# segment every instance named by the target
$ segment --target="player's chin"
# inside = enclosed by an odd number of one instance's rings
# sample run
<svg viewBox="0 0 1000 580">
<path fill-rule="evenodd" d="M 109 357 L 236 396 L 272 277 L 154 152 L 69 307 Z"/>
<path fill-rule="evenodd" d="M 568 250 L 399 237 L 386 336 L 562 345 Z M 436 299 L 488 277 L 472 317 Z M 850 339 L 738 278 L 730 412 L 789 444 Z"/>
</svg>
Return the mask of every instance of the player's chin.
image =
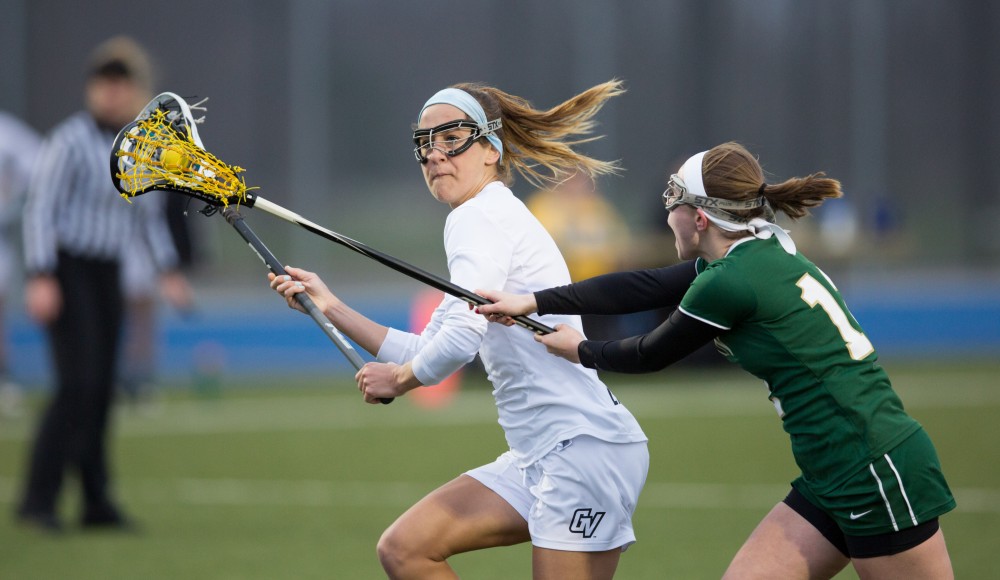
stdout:
<svg viewBox="0 0 1000 580">
<path fill-rule="evenodd" d="M 447 176 L 439 176 L 432 182 L 431 187 L 432 194 L 440 201 L 447 203 L 452 202 L 460 195 L 455 190 L 455 184 L 450 182 L 447 178 Z"/>
<path fill-rule="evenodd" d="M 446 194 L 440 186 L 440 184 L 436 184 L 432 182 L 428 183 L 429 189 L 433 198 L 439 202 L 443 203 L 447 203 Z"/>
</svg>

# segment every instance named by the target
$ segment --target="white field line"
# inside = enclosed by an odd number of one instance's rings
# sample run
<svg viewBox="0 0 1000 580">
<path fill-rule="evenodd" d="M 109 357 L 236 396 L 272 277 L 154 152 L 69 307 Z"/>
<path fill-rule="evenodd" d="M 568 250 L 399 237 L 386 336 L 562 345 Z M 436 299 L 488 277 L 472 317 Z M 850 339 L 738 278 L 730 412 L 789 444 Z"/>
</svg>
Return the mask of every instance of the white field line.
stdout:
<svg viewBox="0 0 1000 580">
<path fill-rule="evenodd" d="M 366 405 L 358 399 L 341 394 L 301 396 L 224 397 L 217 400 L 167 401 L 147 414 L 119 407 L 113 427 L 116 437 L 141 437 L 171 435 L 194 435 L 227 433 L 410 428 L 420 426 L 474 425 L 496 424 L 497 416 L 492 396 L 484 390 L 463 392 L 449 408 L 423 411 L 404 399 L 389 407 Z M 773 416 L 777 419 L 764 387 L 744 382 L 736 386 L 719 383 L 673 389 L 668 388 L 616 386 L 616 394 L 633 412 L 639 420 L 679 417 L 700 418 L 751 416 Z M 921 390 L 902 394 L 908 409 L 1000 406 L 1000 389 L 969 388 L 965 389 L 944 389 L 946 394 Z M 0 420 L 0 441 L 18 441 L 28 439 L 34 428 L 35 416 Z"/>
<path fill-rule="evenodd" d="M 319 395 L 301 396 L 234 397 L 215 400 L 189 400 L 165 402 L 149 413 L 136 412 L 127 408 L 119 408 L 115 418 L 115 436 L 120 437 L 257 432 L 410 428 L 420 426 L 434 426 L 496 424 L 497 412 L 491 394 L 483 390 L 462 393 L 451 406 L 440 410 L 418 409 L 407 401 L 399 401 L 389 407 L 366 405 L 360 400 L 339 394 L 328 397 Z M 773 406 L 755 388 L 744 392 L 707 388 L 703 390 L 662 395 L 633 392 L 635 402 L 626 402 L 638 417 L 717 417 L 774 414 Z M 27 437 L 34 426 L 32 420 L 22 418 L 15 421 L 0 422 L 0 440 L 19 440 Z"/>
<path fill-rule="evenodd" d="M 119 482 L 119 487 L 130 502 L 166 505 L 218 507 L 226 506 L 251 507 L 328 508 L 408 507 L 439 484 L 400 481 L 385 482 L 302 480 L 198 479 L 193 478 L 159 479 L 126 478 Z M 706 510 L 751 509 L 767 510 L 780 501 L 788 491 L 788 486 L 781 484 L 737 484 L 650 482 L 645 486 L 639 501 L 639 509 L 691 509 Z M 1000 489 L 960 488 L 955 490 L 959 513 L 1000 515 Z M 0 503 L 13 504 L 18 482 L 8 477 L 0 477 Z"/>
</svg>

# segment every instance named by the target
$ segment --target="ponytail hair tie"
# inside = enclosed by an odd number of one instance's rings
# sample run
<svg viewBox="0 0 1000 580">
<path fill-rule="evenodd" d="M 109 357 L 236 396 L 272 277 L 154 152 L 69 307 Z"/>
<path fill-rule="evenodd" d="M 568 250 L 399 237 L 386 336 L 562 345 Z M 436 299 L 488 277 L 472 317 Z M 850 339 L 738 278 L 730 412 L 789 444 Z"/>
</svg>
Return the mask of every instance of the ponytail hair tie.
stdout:
<svg viewBox="0 0 1000 580">
<path fill-rule="evenodd" d="M 767 185 L 766 182 L 762 182 L 760 186 L 757 191 L 759 197 L 764 195 L 764 191 Z"/>
</svg>

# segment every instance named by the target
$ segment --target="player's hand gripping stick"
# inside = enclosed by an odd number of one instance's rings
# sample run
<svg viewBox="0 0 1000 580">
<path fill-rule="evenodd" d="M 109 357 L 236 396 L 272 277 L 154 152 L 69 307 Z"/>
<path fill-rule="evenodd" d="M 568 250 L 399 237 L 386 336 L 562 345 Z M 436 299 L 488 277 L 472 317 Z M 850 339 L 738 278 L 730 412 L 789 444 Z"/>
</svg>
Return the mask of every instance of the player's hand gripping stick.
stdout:
<svg viewBox="0 0 1000 580">
<path fill-rule="evenodd" d="M 297 301 L 358 371 L 365 363 L 357 352 L 318 308 L 308 295 L 304 293 L 298 293 L 295 297 Z M 271 271 L 277 276 L 287 275 L 283 266 L 245 222 L 241 214 L 232 207 L 226 207 L 221 211 L 227 221 L 243 238 Z M 394 398 L 380 398 L 380 403 L 387 404 L 393 402 Z"/>
</svg>

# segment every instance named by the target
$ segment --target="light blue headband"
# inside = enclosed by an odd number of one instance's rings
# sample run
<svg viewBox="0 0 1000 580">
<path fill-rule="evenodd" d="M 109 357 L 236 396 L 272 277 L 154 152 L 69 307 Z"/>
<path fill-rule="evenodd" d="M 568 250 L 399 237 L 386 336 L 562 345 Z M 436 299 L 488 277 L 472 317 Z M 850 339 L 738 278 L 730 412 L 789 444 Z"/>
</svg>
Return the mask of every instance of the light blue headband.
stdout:
<svg viewBox="0 0 1000 580">
<path fill-rule="evenodd" d="M 485 111 L 477 100 L 470 94 L 460 89 L 450 87 L 439 91 L 426 102 L 418 115 L 418 123 L 427 107 L 437 104 L 446 104 L 454 106 L 462 111 L 479 125 L 481 136 L 485 137 L 492 146 L 499 152 L 501 161 L 503 156 L 503 146 L 500 139 L 494 132 L 501 127 L 499 118 L 492 122 L 487 122 Z"/>
</svg>

